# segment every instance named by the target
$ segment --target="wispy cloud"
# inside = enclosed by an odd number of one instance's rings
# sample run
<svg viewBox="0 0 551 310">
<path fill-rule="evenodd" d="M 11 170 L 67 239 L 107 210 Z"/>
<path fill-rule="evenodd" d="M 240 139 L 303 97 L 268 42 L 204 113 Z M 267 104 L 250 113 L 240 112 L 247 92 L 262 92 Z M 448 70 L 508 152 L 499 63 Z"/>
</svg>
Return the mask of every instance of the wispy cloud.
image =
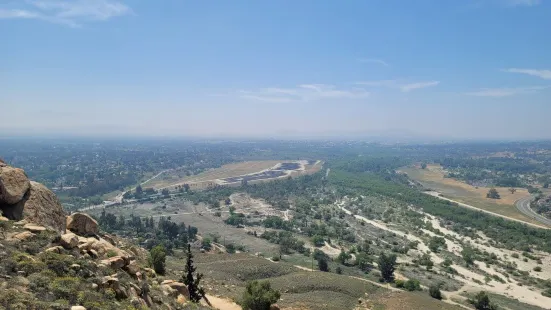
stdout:
<svg viewBox="0 0 551 310">
<path fill-rule="evenodd" d="M 341 89 L 333 85 L 321 84 L 304 84 L 291 88 L 266 88 L 255 90 L 242 90 L 238 91 L 238 95 L 243 98 L 254 100 L 279 103 L 286 102 L 312 101 L 331 98 L 334 99 L 357 99 L 369 96 L 369 92 L 361 88 Z"/>
<path fill-rule="evenodd" d="M 96 21 L 104 21 L 116 17 L 133 13 L 131 8 L 118 1 L 106 0 L 29 0 L 20 2 L 18 7 L 5 8 L 0 7 L 0 19 L 32 19 L 61 24 L 73 27 L 80 27 L 82 23 Z"/>
<path fill-rule="evenodd" d="M 521 94 L 534 93 L 538 91 L 550 88 L 550 86 L 532 86 L 528 87 L 506 88 L 486 88 L 471 92 L 466 93 L 467 95 L 485 97 L 505 97 L 517 95 Z"/>
<path fill-rule="evenodd" d="M 361 58 L 357 60 L 362 63 L 373 63 L 382 65 L 387 67 L 390 66 L 387 62 L 381 59 L 373 58 Z"/>
<path fill-rule="evenodd" d="M 419 89 L 436 86 L 441 82 L 437 81 L 431 81 L 413 82 L 407 83 L 409 82 L 401 82 L 397 80 L 377 80 L 375 81 L 367 81 L 357 82 L 354 84 L 361 85 L 371 87 L 383 87 L 394 88 L 398 89 L 403 92 L 408 92 Z"/>
<path fill-rule="evenodd" d="M 544 79 L 546 79 L 551 80 L 551 70 L 542 70 L 532 69 L 528 69 L 508 68 L 510 69 L 506 69 L 502 70 L 505 72 L 516 73 L 525 74 L 538 77 Z"/>
<path fill-rule="evenodd" d="M 402 92 L 408 92 L 414 90 L 419 89 L 436 86 L 437 85 L 441 82 L 437 81 L 429 81 L 427 82 L 421 82 L 406 84 L 401 86 L 400 88 Z"/>
</svg>

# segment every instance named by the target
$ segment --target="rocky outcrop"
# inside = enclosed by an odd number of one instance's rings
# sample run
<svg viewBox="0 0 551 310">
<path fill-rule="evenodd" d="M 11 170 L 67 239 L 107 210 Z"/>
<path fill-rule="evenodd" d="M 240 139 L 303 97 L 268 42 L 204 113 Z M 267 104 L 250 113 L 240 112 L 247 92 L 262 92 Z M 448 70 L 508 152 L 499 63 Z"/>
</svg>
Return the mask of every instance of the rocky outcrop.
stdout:
<svg viewBox="0 0 551 310">
<path fill-rule="evenodd" d="M 57 231 L 61 233 L 65 231 L 65 215 L 62 206 L 54 193 L 41 184 L 36 182 L 30 181 L 22 169 L 12 167 L 2 162 L 0 165 L 0 210 L 5 218 L 18 221 L 24 219 L 29 223 L 33 223 Z"/>
<path fill-rule="evenodd" d="M 4 164 L 0 169 L 0 210 L 7 219 L 19 221 L 24 219 L 29 223 L 37 224 L 61 233 L 65 231 L 65 215 L 61 205 L 55 194 L 40 183 L 29 181 L 24 173 L 21 169 L 11 167 Z"/>
<path fill-rule="evenodd" d="M 3 166 L 0 166 L 0 202 L 10 205 L 15 204 L 22 200 L 24 196 L 30 188 L 30 182 L 25 173 L 22 169 L 18 168 L 11 167 L 4 164 Z"/>
<path fill-rule="evenodd" d="M 84 236 L 90 236 L 99 234 L 98 224 L 96 220 L 95 220 L 87 214 L 83 213 L 74 213 L 67 217 L 66 222 L 66 228 L 79 235 Z"/>
</svg>

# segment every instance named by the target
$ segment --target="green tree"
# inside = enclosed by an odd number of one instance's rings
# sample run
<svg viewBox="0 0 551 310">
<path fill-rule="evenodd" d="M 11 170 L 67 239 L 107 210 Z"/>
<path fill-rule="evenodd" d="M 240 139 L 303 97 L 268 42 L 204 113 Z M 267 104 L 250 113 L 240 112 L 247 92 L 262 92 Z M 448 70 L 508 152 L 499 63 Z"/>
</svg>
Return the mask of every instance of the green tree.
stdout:
<svg viewBox="0 0 551 310">
<path fill-rule="evenodd" d="M 320 271 L 327 272 L 329 271 L 328 261 L 326 257 L 324 256 L 320 256 L 317 260 L 318 264 L 318 268 Z"/>
<path fill-rule="evenodd" d="M 136 188 L 135 193 L 136 191 L 136 196 L 141 196 L 143 192 L 142 186 L 140 185 L 139 184 Z"/>
<path fill-rule="evenodd" d="M 440 300 L 442 299 L 442 295 L 440 289 L 438 285 L 431 285 L 429 288 L 429 292 L 430 296 L 436 299 Z"/>
<path fill-rule="evenodd" d="M 487 198 L 496 199 L 500 199 L 500 196 L 498 192 L 495 188 L 491 188 L 488 192 L 487 194 Z"/>
<path fill-rule="evenodd" d="M 491 303 L 489 298 L 486 292 L 482 291 L 480 291 L 474 298 L 469 300 L 470 303 L 478 310 L 497 310 L 498 308 L 497 306 Z"/>
<path fill-rule="evenodd" d="M 315 235 L 311 238 L 312 244 L 313 242 L 314 246 L 319 247 L 323 246 L 325 243 L 325 241 L 323 237 L 319 235 Z"/>
<path fill-rule="evenodd" d="M 441 247 L 445 248 L 446 247 L 446 243 L 444 238 L 443 237 L 433 236 L 429 241 L 429 242 L 428 246 L 431 251 L 436 253 L 437 252 L 438 252 Z"/>
<path fill-rule="evenodd" d="M 169 190 L 165 188 L 166 189 L 161 190 L 163 191 L 161 192 L 164 197 L 168 197 L 170 196 L 170 192 Z"/>
<path fill-rule="evenodd" d="M 473 264 L 474 262 L 474 253 L 473 249 L 469 247 L 465 247 L 462 251 L 461 254 L 466 263 L 467 266 L 469 266 Z"/>
<path fill-rule="evenodd" d="M 162 245 L 157 245 L 150 250 L 150 265 L 152 266 L 156 273 L 163 275 L 165 272 L 166 248 Z"/>
<path fill-rule="evenodd" d="M 388 282 L 392 282 L 394 278 L 394 273 L 396 262 L 396 255 L 394 254 L 387 255 L 386 253 L 381 253 L 378 260 L 378 266 L 381 273 L 381 276 L 384 281 Z"/>
<path fill-rule="evenodd" d="M 422 169 L 426 169 L 427 165 L 426 163 L 422 163 L 421 166 Z"/>
<path fill-rule="evenodd" d="M 337 259 L 339 262 L 339 263 L 344 265 L 351 257 L 351 254 L 348 253 L 343 250 L 340 251 L 342 252 L 338 255 Z"/>
<path fill-rule="evenodd" d="M 194 267 L 193 262 L 193 255 L 191 251 L 191 246 L 192 245 L 188 244 L 187 253 L 187 257 L 185 269 L 182 278 L 183 283 L 187 286 L 191 302 L 198 303 L 203 297 L 204 299 L 205 293 L 204 288 L 200 286 L 200 282 L 203 276 L 204 275 L 199 273 L 195 275 L 196 271 L 196 267 Z"/>
<path fill-rule="evenodd" d="M 280 293 L 272 288 L 270 282 L 266 281 L 261 281 L 253 280 L 255 281 L 248 282 L 240 303 L 243 309 L 244 310 L 269 310 L 272 304 L 276 303 L 280 297 Z"/>
</svg>

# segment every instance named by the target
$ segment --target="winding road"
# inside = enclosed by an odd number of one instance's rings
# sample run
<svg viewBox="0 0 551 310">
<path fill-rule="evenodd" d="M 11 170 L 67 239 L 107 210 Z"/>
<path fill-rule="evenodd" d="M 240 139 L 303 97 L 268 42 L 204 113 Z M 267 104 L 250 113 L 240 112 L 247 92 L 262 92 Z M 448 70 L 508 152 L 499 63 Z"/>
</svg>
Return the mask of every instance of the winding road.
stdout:
<svg viewBox="0 0 551 310">
<path fill-rule="evenodd" d="M 472 209 L 496 216 L 501 217 L 505 219 L 522 223 L 531 226 L 539 228 L 549 229 L 550 224 L 542 221 L 538 217 L 542 218 L 550 223 L 551 221 L 547 220 L 530 209 L 529 204 L 531 197 L 527 197 L 520 199 L 515 202 L 515 205 L 519 211 L 528 216 L 543 224 L 538 224 L 532 223 L 522 220 L 509 217 L 504 215 L 489 211 L 470 205 L 451 199 L 441 196 L 441 194 L 435 191 L 427 191 L 422 193 L 424 193 L 440 199 L 448 201 L 457 204 L 458 206 Z M 523 202 L 525 199 L 528 202 L 524 202 L 524 207 L 527 209 L 526 212 L 532 212 L 530 213 L 526 213 L 519 208 L 519 202 Z M 527 203 L 528 207 L 525 207 Z"/>
<path fill-rule="evenodd" d="M 550 226 L 551 226 L 551 219 L 549 219 L 537 213 L 530 208 L 530 202 L 532 201 L 532 197 L 530 195 L 529 197 L 525 197 L 518 200 L 515 203 L 516 208 L 522 213 L 527 216 L 545 225 Z"/>
</svg>

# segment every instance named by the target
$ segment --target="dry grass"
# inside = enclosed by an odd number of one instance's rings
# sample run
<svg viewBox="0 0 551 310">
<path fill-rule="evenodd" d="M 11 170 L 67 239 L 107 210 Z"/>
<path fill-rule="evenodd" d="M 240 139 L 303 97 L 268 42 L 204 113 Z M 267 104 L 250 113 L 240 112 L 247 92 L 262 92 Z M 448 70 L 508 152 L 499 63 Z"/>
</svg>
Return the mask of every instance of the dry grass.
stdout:
<svg viewBox="0 0 551 310">
<path fill-rule="evenodd" d="M 464 308 L 431 298 L 428 294 L 428 292 L 419 292 L 415 293 L 392 291 L 382 291 L 367 302 L 371 305 L 371 309 L 405 310 L 416 309 L 429 309 L 452 310 L 459 310 Z"/>
<path fill-rule="evenodd" d="M 439 192 L 445 197 L 465 203 L 481 209 L 499 214 L 516 219 L 536 224 L 540 224 L 533 219 L 524 215 L 517 210 L 514 204 L 518 199 L 528 196 L 529 194 L 526 189 L 517 188 L 516 192 L 512 194 L 507 187 L 495 187 L 502 199 L 494 199 L 486 198 L 486 195 L 490 188 L 488 187 L 475 187 L 460 181 L 450 178 L 444 178 L 445 173 L 440 165 L 428 165 L 427 169 L 413 168 L 409 167 L 400 170 L 407 173 L 409 177 L 421 183 L 426 187 Z"/>
</svg>

